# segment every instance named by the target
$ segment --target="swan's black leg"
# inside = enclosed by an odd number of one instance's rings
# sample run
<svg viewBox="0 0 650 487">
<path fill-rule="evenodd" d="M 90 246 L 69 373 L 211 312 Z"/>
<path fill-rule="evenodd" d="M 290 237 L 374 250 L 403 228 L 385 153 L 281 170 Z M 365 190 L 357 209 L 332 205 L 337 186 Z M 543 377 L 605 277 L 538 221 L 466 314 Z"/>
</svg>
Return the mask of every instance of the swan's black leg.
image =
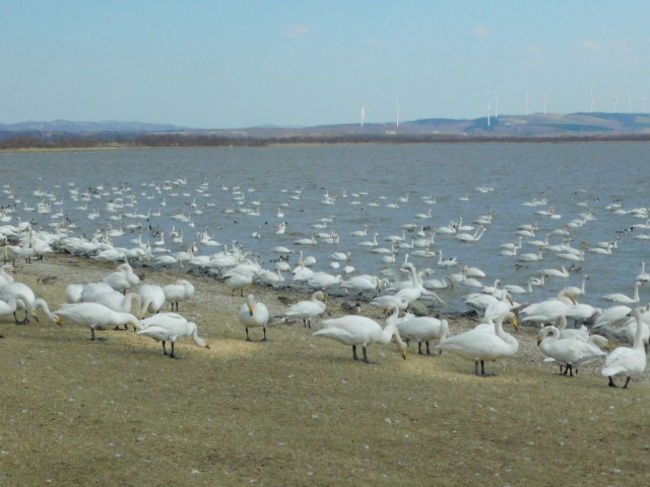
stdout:
<svg viewBox="0 0 650 487">
<path fill-rule="evenodd" d="M 421 347 L 422 343 L 420 342 L 418 342 L 418 354 L 422 355 L 422 351 Z"/>
<path fill-rule="evenodd" d="M 426 346 L 426 353 L 427 355 L 431 355 L 430 346 L 429 340 L 425 342 Z"/>
<path fill-rule="evenodd" d="M 174 352 L 175 341 L 171 341 L 171 351 L 170 358 L 174 358 L 175 359 L 177 358 Z"/>
<path fill-rule="evenodd" d="M 631 378 L 632 377 L 628 376 L 624 385 L 623 388 L 627 388 Z"/>
<path fill-rule="evenodd" d="M 609 376 L 608 379 L 609 379 L 608 386 L 611 387 L 618 387 L 614 382 L 611 376 Z"/>
<path fill-rule="evenodd" d="M 356 350 L 356 345 L 352 345 L 353 357 L 354 360 L 358 360 L 358 358 Z"/>
<path fill-rule="evenodd" d="M 91 327 L 91 341 L 96 341 L 95 330 L 95 329 Z"/>
<path fill-rule="evenodd" d="M 162 343 L 163 353 L 166 357 L 167 354 L 166 347 L 166 343 L 163 339 Z"/>
<path fill-rule="evenodd" d="M 367 363 L 371 363 L 368 361 L 367 354 L 367 350 L 366 346 L 364 346 L 362 347 L 363 353 L 363 361 Z"/>
<path fill-rule="evenodd" d="M 481 376 L 486 376 L 484 368 L 484 361 L 482 360 L 480 360 L 481 370 Z"/>
<path fill-rule="evenodd" d="M 264 341 L 262 342 L 268 341 L 266 335 L 266 327 L 263 327 L 263 339 L 260 341 Z"/>
<path fill-rule="evenodd" d="M 249 337 L 249 332 L 247 327 L 245 328 L 246 332 L 246 341 L 251 341 Z"/>
</svg>

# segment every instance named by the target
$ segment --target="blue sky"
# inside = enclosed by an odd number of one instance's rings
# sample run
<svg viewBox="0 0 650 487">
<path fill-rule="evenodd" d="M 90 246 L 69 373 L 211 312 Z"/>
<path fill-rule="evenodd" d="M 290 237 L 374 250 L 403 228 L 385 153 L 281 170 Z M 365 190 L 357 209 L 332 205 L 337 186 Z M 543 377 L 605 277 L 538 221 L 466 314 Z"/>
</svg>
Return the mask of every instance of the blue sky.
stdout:
<svg viewBox="0 0 650 487">
<path fill-rule="evenodd" d="M 647 95 L 646 110 L 650 110 L 650 1 L 555 0 L 533 1 L 478 0 L 474 1 L 348 1 L 110 0 L 0 0 L 0 122 L 55 119 L 143 121 L 206 128 L 226 128 L 259 125 L 314 125 L 359 121 L 360 107 L 365 106 L 367 122 L 393 121 L 398 104 L 401 120 L 435 117 L 472 118 L 487 115 L 488 103 L 494 113 L 497 97 L 499 114 L 522 114 L 527 94 L 529 113 L 543 111 L 545 94 L 548 112 L 589 111 L 592 91 L 594 111 L 641 112 Z"/>
</svg>

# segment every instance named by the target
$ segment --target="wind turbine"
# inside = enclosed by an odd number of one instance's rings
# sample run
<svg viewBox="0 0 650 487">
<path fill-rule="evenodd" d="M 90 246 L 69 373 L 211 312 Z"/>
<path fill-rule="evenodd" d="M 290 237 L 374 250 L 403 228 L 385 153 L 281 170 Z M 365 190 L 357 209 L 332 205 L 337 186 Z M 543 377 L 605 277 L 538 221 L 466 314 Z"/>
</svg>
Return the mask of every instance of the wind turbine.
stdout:
<svg viewBox="0 0 650 487">
<path fill-rule="evenodd" d="M 396 128 L 398 128 L 399 127 L 399 123 L 400 109 L 399 103 L 397 103 L 396 110 Z"/>
<path fill-rule="evenodd" d="M 529 96 L 527 93 L 525 96 L 525 116 L 529 115 L 528 114 L 528 108 Z"/>
<path fill-rule="evenodd" d="M 490 124 L 491 108 L 491 107 L 490 103 L 488 103 L 487 108 L 487 125 L 489 128 Z"/>
<path fill-rule="evenodd" d="M 366 115 L 366 110 L 365 106 L 361 106 L 360 113 L 360 126 L 363 127 L 364 127 Z"/>
</svg>

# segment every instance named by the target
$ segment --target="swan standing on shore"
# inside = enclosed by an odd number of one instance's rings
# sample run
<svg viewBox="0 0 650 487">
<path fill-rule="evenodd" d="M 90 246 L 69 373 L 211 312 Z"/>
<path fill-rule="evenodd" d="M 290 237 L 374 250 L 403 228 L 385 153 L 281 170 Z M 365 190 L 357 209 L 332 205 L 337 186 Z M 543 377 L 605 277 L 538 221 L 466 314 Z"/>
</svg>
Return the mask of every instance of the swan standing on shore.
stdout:
<svg viewBox="0 0 650 487">
<path fill-rule="evenodd" d="M 210 348 L 203 339 L 198 336 L 198 331 L 196 323 L 190 322 L 177 313 L 159 313 L 143 320 L 138 323 L 138 334 L 149 336 L 157 341 L 162 341 L 163 355 L 167 355 L 166 344 L 167 340 L 171 342 L 171 349 L 170 358 L 178 358 L 175 354 L 175 341 L 179 338 L 185 336 L 191 336 L 197 346 L 201 347 Z"/>
<path fill-rule="evenodd" d="M 617 387 L 613 379 L 616 376 L 626 376 L 626 381 L 623 388 L 627 388 L 631 378 L 639 375 L 643 373 L 646 367 L 647 358 L 642 339 L 643 324 L 639 307 L 632 309 L 632 313 L 637 323 L 637 327 L 632 347 L 618 347 L 612 353 L 608 355 L 601 370 L 602 375 L 608 377 L 610 387 Z"/>
<path fill-rule="evenodd" d="M 388 344 L 394 336 L 404 359 L 406 359 L 407 351 L 406 345 L 402 340 L 398 330 L 395 325 L 391 324 L 387 325 L 384 329 L 375 321 L 367 317 L 354 315 L 346 315 L 340 318 L 324 320 L 323 322 L 324 328 L 314 333 L 314 336 L 329 338 L 333 339 L 341 343 L 352 346 L 353 356 L 353 360 L 359 360 L 356 352 L 358 346 L 362 346 L 363 356 L 363 361 L 369 363 L 367 356 L 367 347 L 374 343 L 379 343 Z"/>
<path fill-rule="evenodd" d="M 249 335 L 249 328 L 255 327 L 257 328 L 261 327 L 263 330 L 263 337 L 261 341 L 267 341 L 266 333 L 266 329 L 269 319 L 269 313 L 265 304 L 256 300 L 253 294 L 249 294 L 246 303 L 242 304 L 239 310 L 239 316 L 240 322 L 244 325 L 246 333 L 246 341 L 251 341 Z"/>
<path fill-rule="evenodd" d="M 311 320 L 322 315 L 326 311 L 325 294 L 321 291 L 315 291 L 312 295 L 310 300 L 299 301 L 288 308 L 283 315 L 285 318 L 296 319 L 302 319 L 304 327 L 311 328 Z"/>
<path fill-rule="evenodd" d="M 60 319 L 63 321 L 70 321 L 77 324 L 90 327 L 91 333 L 91 340 L 96 341 L 95 330 L 101 327 L 126 325 L 131 324 L 136 327 L 139 321 L 132 313 L 116 312 L 101 304 L 95 303 L 77 303 L 65 305 L 52 313 L 53 320 Z"/>
<path fill-rule="evenodd" d="M 188 299 L 194 295 L 195 289 L 193 285 L 188 281 L 184 279 L 179 279 L 173 284 L 167 285 L 162 288 L 167 301 L 169 301 L 171 305 L 171 310 L 174 311 L 174 305 L 176 305 L 176 311 L 179 311 L 179 302 Z"/>
<path fill-rule="evenodd" d="M 485 327 L 479 327 L 457 335 L 449 337 L 440 343 L 439 348 L 448 351 L 475 362 L 475 375 L 486 377 L 483 363 L 487 360 L 495 361 L 499 359 L 513 356 L 517 353 L 519 345 L 516 339 L 502 329 L 503 321 L 507 319 L 511 320 L 516 329 L 519 325 L 515 314 L 509 311 L 496 316 L 486 317 L 493 326 L 493 330 Z"/>
</svg>

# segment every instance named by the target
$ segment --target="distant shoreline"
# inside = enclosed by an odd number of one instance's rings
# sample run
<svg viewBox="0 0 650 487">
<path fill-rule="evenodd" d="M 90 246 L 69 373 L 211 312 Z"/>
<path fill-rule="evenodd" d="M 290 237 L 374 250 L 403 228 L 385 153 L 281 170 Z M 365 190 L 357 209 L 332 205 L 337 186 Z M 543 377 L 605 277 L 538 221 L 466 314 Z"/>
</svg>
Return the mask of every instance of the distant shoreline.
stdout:
<svg viewBox="0 0 650 487">
<path fill-rule="evenodd" d="M 514 136 L 500 137 L 452 135 L 448 136 L 373 136 L 323 137 L 263 138 L 235 139 L 216 136 L 197 140 L 193 137 L 184 135 L 168 136 L 146 136 L 154 139 L 154 143 L 149 144 L 137 143 L 98 143 L 91 145 L 82 144 L 76 145 L 65 139 L 53 141 L 42 140 L 42 144 L 26 145 L 12 144 L 5 141 L 0 142 L 0 153 L 19 152 L 43 152 L 154 149 L 214 148 L 219 147 L 272 147 L 346 145 L 416 145 L 439 144 L 510 144 L 533 143 L 571 143 L 650 142 L 650 134 L 629 134 L 627 135 L 599 136 L 554 136 L 550 137 L 532 136 Z"/>
</svg>

